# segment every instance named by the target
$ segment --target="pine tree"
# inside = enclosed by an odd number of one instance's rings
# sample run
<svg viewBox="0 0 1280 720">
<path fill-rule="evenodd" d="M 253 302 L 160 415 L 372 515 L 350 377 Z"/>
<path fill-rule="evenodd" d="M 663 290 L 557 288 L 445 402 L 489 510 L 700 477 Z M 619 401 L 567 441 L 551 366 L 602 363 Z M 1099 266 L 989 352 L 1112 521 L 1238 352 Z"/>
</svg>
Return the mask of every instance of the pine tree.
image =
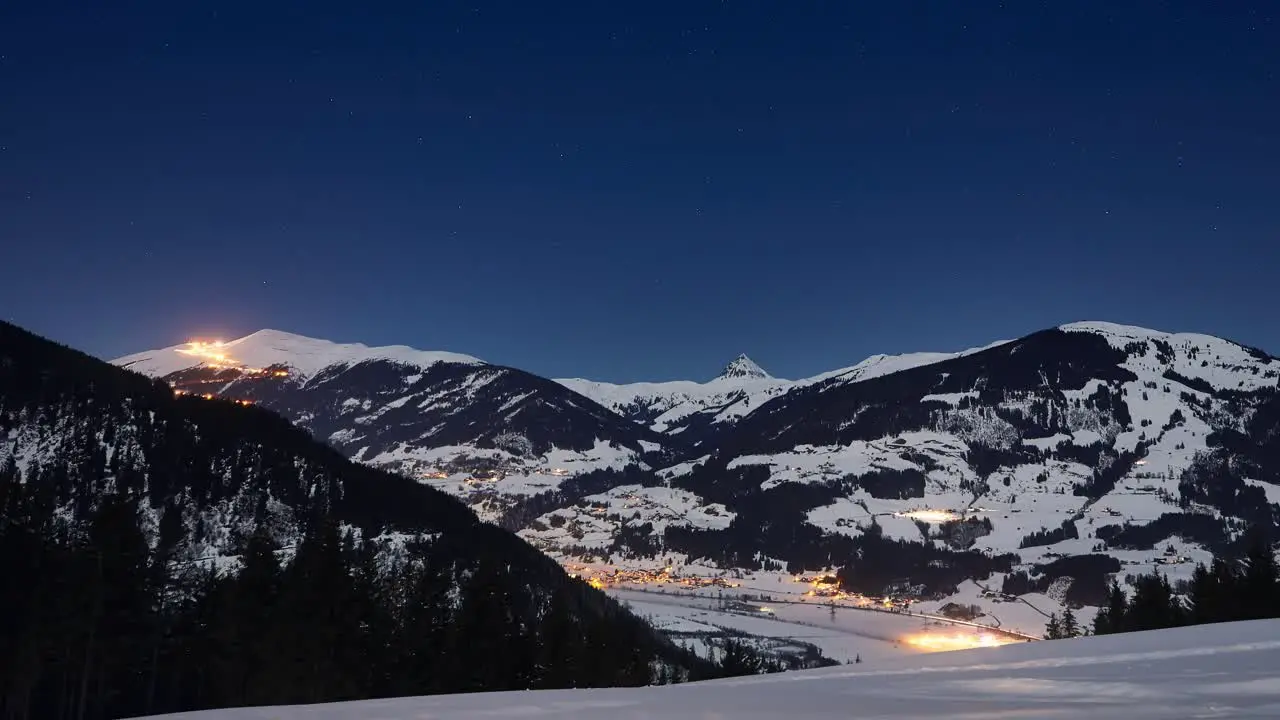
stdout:
<svg viewBox="0 0 1280 720">
<path fill-rule="evenodd" d="M 1052 640 L 1061 639 L 1063 636 L 1062 626 L 1056 613 L 1052 613 L 1046 626 L 1045 639 Z"/>
<path fill-rule="evenodd" d="M 1098 635 L 1130 631 L 1129 607 L 1127 597 L 1117 582 L 1113 580 L 1109 589 L 1107 605 L 1099 611 L 1094 620 L 1094 634 Z"/>
<path fill-rule="evenodd" d="M 216 612 L 212 630 L 214 652 L 211 673 L 219 694 L 235 704 L 266 704 L 283 701 L 287 687 L 278 654 L 289 651 L 288 638 L 281 633 L 288 625 L 289 614 L 280 610 L 282 572 L 276 557 L 276 545 L 264 528 L 259 527 L 248 541 L 241 555 L 242 567 L 238 575 L 218 584 L 215 594 Z"/>
<path fill-rule="evenodd" d="M 1280 612 L 1280 593 L 1277 589 L 1277 584 L 1280 580 L 1280 572 L 1270 545 L 1261 533 L 1255 533 L 1252 539 L 1245 559 L 1244 570 L 1239 589 L 1242 614 L 1242 619 L 1263 619 L 1273 617 Z"/>
<path fill-rule="evenodd" d="M 1080 635 L 1081 631 L 1074 613 L 1069 606 L 1064 611 L 1062 618 L 1060 633 L 1062 638 L 1074 638 Z"/>
<path fill-rule="evenodd" d="M 1129 630 L 1148 630 L 1174 627 L 1182 623 L 1185 611 L 1181 603 L 1174 594 L 1166 576 L 1157 573 L 1137 578 L 1134 585 L 1134 596 L 1126 615 Z"/>
</svg>

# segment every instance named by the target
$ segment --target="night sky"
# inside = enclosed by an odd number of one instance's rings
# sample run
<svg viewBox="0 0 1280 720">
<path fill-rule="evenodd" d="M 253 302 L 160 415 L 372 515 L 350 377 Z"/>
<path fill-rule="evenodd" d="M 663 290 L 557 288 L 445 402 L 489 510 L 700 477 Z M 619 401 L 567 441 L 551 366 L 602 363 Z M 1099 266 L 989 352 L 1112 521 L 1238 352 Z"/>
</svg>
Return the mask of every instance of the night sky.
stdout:
<svg viewBox="0 0 1280 720">
<path fill-rule="evenodd" d="M 1075 320 L 1098 319 L 1221 335 L 1280 354 L 1280 6 L 1273 2 L 701 2 L 449 2 L 207 1 L 106 3 L 11 0 L 0 6 L 0 317 L 106 358 L 181 342 L 194 335 L 233 337 L 265 326 L 336 340 L 454 350 L 545 374 L 621 381 L 711 376 L 742 351 L 777 375 L 796 377 L 854 363 L 871 353 L 961 349 Z"/>
</svg>

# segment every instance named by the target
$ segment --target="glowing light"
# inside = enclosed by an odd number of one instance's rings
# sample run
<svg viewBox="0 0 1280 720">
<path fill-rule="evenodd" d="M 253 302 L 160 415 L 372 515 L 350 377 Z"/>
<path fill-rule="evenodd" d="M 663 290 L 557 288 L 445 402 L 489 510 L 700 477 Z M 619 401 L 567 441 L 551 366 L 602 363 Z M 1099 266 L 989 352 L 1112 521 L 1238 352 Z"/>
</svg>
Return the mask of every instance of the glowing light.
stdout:
<svg viewBox="0 0 1280 720">
<path fill-rule="evenodd" d="M 775 612 L 772 608 L 766 606 L 762 606 L 758 608 L 759 612 L 763 613 L 772 614 Z"/>
<path fill-rule="evenodd" d="M 895 513 L 895 516 L 901 517 L 905 517 L 930 523 L 941 523 L 959 519 L 959 515 L 947 510 L 927 510 L 918 510 L 902 513 Z"/>
<path fill-rule="evenodd" d="M 588 584 L 592 587 L 596 589 L 602 589 L 606 586 L 599 578 L 593 577 L 588 580 Z"/>
<path fill-rule="evenodd" d="M 948 633 L 925 631 L 904 636 L 900 641 L 914 648 L 926 652 L 938 652 L 999 646 L 1018 642 L 1015 639 L 995 633 L 983 632 L 967 632 L 959 631 Z"/>
<path fill-rule="evenodd" d="M 265 377 L 288 377 L 289 373 L 286 369 L 265 370 L 267 369 L 250 367 L 230 356 L 225 343 L 219 340 L 209 341 L 202 341 L 194 340 L 187 343 L 185 347 L 179 348 L 175 352 L 194 357 L 199 358 L 204 366 L 216 369 L 235 369 L 247 374 Z"/>
<path fill-rule="evenodd" d="M 190 341 L 185 348 L 178 348 L 178 353 L 201 358 L 207 363 L 220 365 L 232 363 L 230 359 L 223 351 L 224 343 L 219 340 L 209 342 L 201 341 Z"/>
</svg>

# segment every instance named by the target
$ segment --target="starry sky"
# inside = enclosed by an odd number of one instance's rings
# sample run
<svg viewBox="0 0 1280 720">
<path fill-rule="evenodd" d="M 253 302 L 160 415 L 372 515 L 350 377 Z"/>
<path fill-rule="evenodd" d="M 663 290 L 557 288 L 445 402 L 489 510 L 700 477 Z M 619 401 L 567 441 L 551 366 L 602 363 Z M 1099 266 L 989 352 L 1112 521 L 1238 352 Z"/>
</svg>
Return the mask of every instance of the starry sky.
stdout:
<svg viewBox="0 0 1280 720">
<path fill-rule="evenodd" d="M 75 2 L 16 0 L 0 8 L 0 317 L 103 357 L 268 327 L 336 340 L 454 350 L 543 374 L 619 381 L 709 377 L 741 351 L 780 377 L 799 377 L 854 363 L 872 353 L 961 349 L 1075 320 L 1096 319 L 1220 335 L 1280 354 L 1276 280 L 1280 257 L 1280 7 L 1270 2 L 778 2 L 762 0 L 332 2 L 328 0 Z"/>
</svg>

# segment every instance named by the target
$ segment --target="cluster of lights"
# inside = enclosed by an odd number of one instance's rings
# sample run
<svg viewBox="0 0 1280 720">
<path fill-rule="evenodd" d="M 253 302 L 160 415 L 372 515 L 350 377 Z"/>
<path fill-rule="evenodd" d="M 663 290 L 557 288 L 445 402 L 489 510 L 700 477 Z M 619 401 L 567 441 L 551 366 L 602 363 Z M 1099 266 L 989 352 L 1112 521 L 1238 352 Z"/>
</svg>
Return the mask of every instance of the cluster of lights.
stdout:
<svg viewBox="0 0 1280 720">
<path fill-rule="evenodd" d="M 281 369 L 250 368 L 231 357 L 226 350 L 226 344 L 218 339 L 214 341 L 190 341 L 184 347 L 178 348 L 176 352 L 200 359 L 203 366 L 216 369 L 236 369 L 249 376 L 268 377 L 288 377 L 288 371 Z M 173 393 L 179 396 L 190 395 L 206 399 L 214 399 L 215 395 L 207 392 L 194 392 L 175 386 Z M 253 401 L 244 399 L 224 398 L 231 402 L 244 406 L 253 405 Z M 187 385 L 200 385 L 198 381 Z"/>
<path fill-rule="evenodd" d="M 208 365 L 215 367 L 228 367 L 237 366 L 223 350 L 225 344 L 221 341 L 206 342 L 202 341 L 191 341 L 183 348 L 176 349 L 178 353 L 200 358 Z"/>
<path fill-rule="evenodd" d="M 959 519 L 961 517 L 955 513 L 948 510 L 933 510 L 925 509 L 899 513 L 894 514 L 898 517 L 904 517 L 922 521 L 928 523 L 943 523 Z"/>
<path fill-rule="evenodd" d="M 1000 646 L 1013 643 L 1018 641 L 1010 637 L 994 633 L 984 632 L 956 632 L 946 633 L 925 631 L 904 636 L 901 641 L 907 645 L 924 652 L 939 652 Z"/>
<path fill-rule="evenodd" d="M 174 396 L 189 396 L 196 397 L 207 400 L 211 400 L 218 396 L 208 392 L 202 393 L 191 393 L 185 390 L 179 389 L 173 389 Z M 224 398 L 238 405 L 247 406 L 255 404 L 252 400 L 244 399 Z"/>
<path fill-rule="evenodd" d="M 673 567 L 669 566 L 660 570 L 624 569 L 619 568 L 606 571 L 601 571 L 585 566 L 566 564 L 565 568 L 571 578 L 581 579 L 597 589 L 603 589 L 607 587 L 624 585 L 674 584 L 692 588 L 720 587 L 725 588 L 740 588 L 740 583 L 729 581 L 722 578 L 711 578 L 696 576 L 682 576 L 675 572 Z"/>
<path fill-rule="evenodd" d="M 805 576 L 793 576 L 792 581 L 809 585 L 810 589 L 803 593 L 803 597 L 819 597 L 855 607 L 865 608 L 879 605 L 890 610 L 896 607 L 905 607 L 910 603 L 910 599 L 889 597 L 877 598 L 869 597 L 859 593 L 850 593 L 841 588 L 836 577 L 830 575 L 809 577 Z"/>
<path fill-rule="evenodd" d="M 226 350 L 226 343 L 219 340 L 213 341 L 189 341 L 185 347 L 176 349 L 177 353 L 199 358 L 206 367 L 218 369 L 236 369 L 248 374 L 269 377 L 288 377 L 288 371 L 281 369 L 269 370 L 265 369 L 248 367 L 231 357 Z"/>
</svg>

